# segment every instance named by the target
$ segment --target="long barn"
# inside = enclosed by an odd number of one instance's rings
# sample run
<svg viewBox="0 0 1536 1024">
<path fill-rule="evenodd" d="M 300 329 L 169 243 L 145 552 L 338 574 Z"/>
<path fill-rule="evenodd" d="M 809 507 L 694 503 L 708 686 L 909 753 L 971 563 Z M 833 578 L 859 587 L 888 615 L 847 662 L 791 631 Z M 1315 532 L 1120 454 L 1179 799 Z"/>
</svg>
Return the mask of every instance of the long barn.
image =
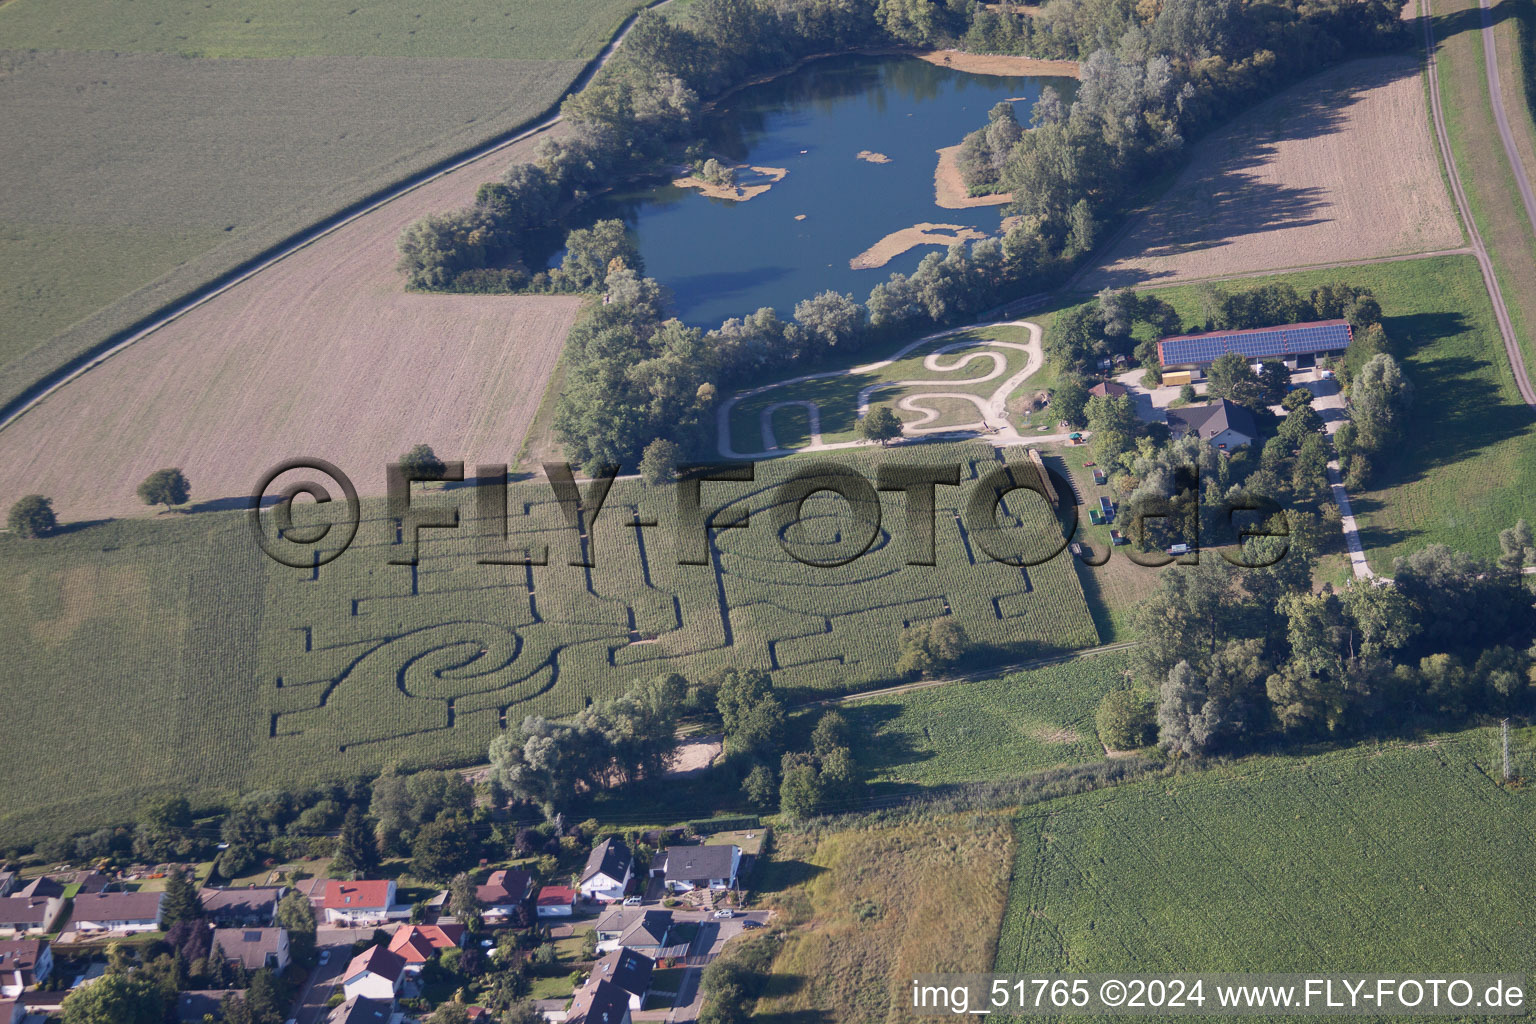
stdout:
<svg viewBox="0 0 1536 1024">
<path fill-rule="evenodd" d="M 1234 351 L 1253 364 L 1273 359 L 1281 360 L 1291 369 L 1313 364 L 1317 356 L 1344 353 L 1353 338 L 1348 320 L 1336 319 L 1263 328 L 1232 331 L 1217 331 L 1166 338 L 1157 343 L 1159 360 L 1163 370 L 1189 370 L 1202 372 L 1223 355 Z"/>
</svg>

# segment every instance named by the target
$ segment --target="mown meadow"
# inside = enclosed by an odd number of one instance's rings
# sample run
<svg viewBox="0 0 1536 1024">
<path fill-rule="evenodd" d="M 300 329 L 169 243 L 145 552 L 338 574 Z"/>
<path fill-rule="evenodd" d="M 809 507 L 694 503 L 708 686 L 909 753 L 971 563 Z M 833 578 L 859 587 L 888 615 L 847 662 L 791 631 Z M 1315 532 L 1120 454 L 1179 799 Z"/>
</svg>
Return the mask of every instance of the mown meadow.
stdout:
<svg viewBox="0 0 1536 1024">
<path fill-rule="evenodd" d="M 936 566 L 910 566 L 903 497 L 884 496 L 881 528 L 868 553 L 841 568 L 804 565 L 784 553 L 771 512 L 777 485 L 805 464 L 792 458 L 762 465 L 754 482 L 704 484 L 705 508 L 723 507 L 722 522 L 751 508 L 749 528 L 715 532 L 703 565 L 680 565 L 673 490 L 618 483 L 592 526 L 587 568 L 576 538 L 543 480 L 513 486 L 506 541 L 484 529 L 469 489 L 424 491 L 420 504 L 466 509 L 459 530 L 422 530 L 418 566 L 389 564 L 406 552 L 383 508 L 368 503 L 355 545 L 319 570 L 282 567 L 258 553 L 242 512 L 204 512 L 80 527 L 46 541 L 3 540 L 0 556 L 21 583 L 0 600 L 0 624 L 17 638 L 13 756 L 0 774 L 8 835 L 67 812 L 85 821 L 124 816 L 145 793 L 166 787 L 208 795 L 371 773 L 391 763 L 420 766 L 480 762 L 493 735 L 529 714 L 568 715 L 638 679 L 675 671 L 695 679 L 727 667 L 765 669 L 794 701 L 894 682 L 901 632 L 912 623 L 952 614 L 978 647 L 971 668 L 1093 646 L 1099 640 L 1073 570 L 1064 555 L 1024 570 L 990 560 L 957 513 L 967 487 L 938 489 Z M 855 524 L 842 500 L 821 494 L 806 501 L 802 523 L 785 528 L 788 540 L 819 562 L 847 552 Z M 871 479 L 880 460 L 960 461 L 968 487 L 999 462 L 994 448 L 925 446 L 916 452 L 866 450 L 843 460 Z M 1056 526 L 1031 495 L 1004 499 L 1001 522 L 1039 547 Z M 529 546 L 549 548 L 548 565 L 523 565 Z M 659 524 L 636 530 L 636 517 Z"/>
</svg>

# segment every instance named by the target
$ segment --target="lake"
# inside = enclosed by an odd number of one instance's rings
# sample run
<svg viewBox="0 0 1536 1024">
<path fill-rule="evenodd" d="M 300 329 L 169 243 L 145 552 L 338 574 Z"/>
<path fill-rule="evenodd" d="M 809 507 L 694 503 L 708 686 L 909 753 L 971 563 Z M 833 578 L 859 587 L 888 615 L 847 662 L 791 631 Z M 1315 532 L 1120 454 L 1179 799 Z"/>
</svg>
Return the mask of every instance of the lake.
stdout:
<svg viewBox="0 0 1536 1024">
<path fill-rule="evenodd" d="M 716 198 L 666 182 L 607 193 L 588 207 L 587 218 L 621 217 L 635 234 L 649 275 L 673 290 L 677 315 L 687 322 L 708 327 L 768 305 L 789 317 L 796 302 L 830 288 L 864 300 L 871 288 L 895 271 L 911 272 L 925 253 L 944 250 L 942 245 L 919 245 L 875 269 L 851 269 L 848 262 L 889 233 L 923 222 L 964 226 L 994 235 L 1000 228 L 999 206 L 943 209 L 934 200 L 936 149 L 958 144 L 966 133 L 984 124 L 989 109 L 1000 100 L 1015 100 L 1020 123 L 1027 125 L 1032 105 L 1048 84 L 1070 99 L 1078 83 L 1065 78 L 988 76 L 963 72 L 910 57 L 852 55 L 813 61 L 797 71 L 730 95 L 705 122 L 708 152 L 722 161 L 788 171 L 764 193 L 745 201 Z M 884 164 L 858 158 L 861 150 L 890 158 Z M 740 184 L 753 185 L 764 178 L 744 171 Z"/>
</svg>

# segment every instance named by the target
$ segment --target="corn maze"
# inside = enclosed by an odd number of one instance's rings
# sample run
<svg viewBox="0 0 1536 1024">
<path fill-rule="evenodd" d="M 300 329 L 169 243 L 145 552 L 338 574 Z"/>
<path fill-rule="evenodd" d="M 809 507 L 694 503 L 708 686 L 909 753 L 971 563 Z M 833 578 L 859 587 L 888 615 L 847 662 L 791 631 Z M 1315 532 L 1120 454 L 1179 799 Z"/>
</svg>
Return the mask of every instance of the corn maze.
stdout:
<svg viewBox="0 0 1536 1024">
<path fill-rule="evenodd" d="M 618 481 L 583 542 L 542 480 L 513 487 L 504 542 L 493 522 L 466 516 L 456 530 L 421 530 L 417 566 L 388 564 L 404 550 L 404 536 L 382 515 L 365 521 L 351 550 L 321 569 L 268 572 L 263 603 L 262 674 L 269 747 L 298 757 L 377 763 L 441 753 L 460 758 L 478 753 L 498 730 L 517 726 L 526 714 L 567 715 L 591 700 L 618 694 L 633 680 L 673 671 L 695 678 L 726 667 L 767 669 L 780 686 L 803 696 L 854 689 L 894 678 L 900 633 L 915 622 L 952 614 L 987 652 L 1012 657 L 1092 645 L 1098 637 L 1067 556 L 1022 568 L 994 561 L 978 548 L 962 518 L 961 495 L 1001 459 L 990 447 L 862 454 L 839 460 L 873 479 L 880 460 L 961 464 L 962 485 L 937 489 L 935 566 L 909 565 L 902 495 L 886 496 L 877 537 L 862 557 L 836 568 L 801 564 L 782 548 L 771 515 L 776 486 L 796 470 L 795 460 L 763 464 L 752 483 L 704 483 L 703 508 L 719 507 L 717 523 L 748 513 L 747 528 L 710 531 L 706 565 L 680 565 L 673 488 Z M 823 493 L 808 498 L 788 540 L 802 550 L 845 549 L 854 519 L 844 499 Z M 999 527 L 1019 529 L 1038 548 L 1058 529 L 1040 497 L 1017 491 L 999 504 Z M 528 564 L 528 552 L 547 548 L 547 565 Z M 444 504 L 457 500 L 450 490 L 424 499 Z"/>
</svg>

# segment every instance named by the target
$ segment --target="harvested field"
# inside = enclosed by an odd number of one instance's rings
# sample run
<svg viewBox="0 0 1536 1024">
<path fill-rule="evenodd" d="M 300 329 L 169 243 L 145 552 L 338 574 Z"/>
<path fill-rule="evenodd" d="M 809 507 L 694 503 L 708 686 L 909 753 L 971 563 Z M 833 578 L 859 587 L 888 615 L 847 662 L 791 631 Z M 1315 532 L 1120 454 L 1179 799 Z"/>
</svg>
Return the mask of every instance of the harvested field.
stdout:
<svg viewBox="0 0 1536 1024">
<path fill-rule="evenodd" d="M 393 267 L 398 230 L 421 213 L 461 203 L 510 161 L 530 155 L 538 140 L 532 140 L 438 180 L 327 236 L 130 347 L 61 389 L 0 433 L 0 503 L 34 491 L 49 494 L 64 520 L 144 512 L 134 492 L 138 481 L 158 466 L 182 466 L 192 483 L 195 502 L 246 495 L 264 471 L 282 459 L 307 454 L 329 459 L 354 477 L 362 493 L 382 493 L 384 463 L 417 443 L 430 443 L 446 457 L 505 463 L 515 458 L 580 302 L 577 298 L 408 294 Z"/>
<path fill-rule="evenodd" d="M 1021 76 L 1055 76 L 1077 78 L 1080 74 L 1078 61 L 1060 60 L 993 54 L 976 54 L 955 50 L 938 50 L 915 55 L 930 63 L 974 74 L 1008 77 Z"/>
<path fill-rule="evenodd" d="M 935 202 L 939 207 L 947 209 L 960 209 L 1004 204 L 1012 201 L 1012 193 L 999 193 L 982 196 L 971 196 L 961 175 L 957 162 L 957 155 L 960 148 L 958 144 L 937 150 L 938 157 L 934 177 Z"/>
<path fill-rule="evenodd" d="M 949 246 L 959 241 L 985 238 L 987 233 L 962 225 L 922 222 L 886 235 L 870 247 L 849 260 L 849 266 L 855 269 L 868 269 L 880 267 L 913 248 L 923 245 L 934 245 Z"/>
<path fill-rule="evenodd" d="M 1113 246 L 1103 264 L 1080 278 L 1084 290 L 1220 276 L 1459 247 L 1464 240 L 1439 169 L 1416 58 L 1407 55 L 1354 61 L 1306 81 L 1249 112 L 1195 147 L 1189 166 L 1169 191 Z M 1371 159 L 1371 155 L 1391 153 L 1391 159 Z"/>
</svg>

